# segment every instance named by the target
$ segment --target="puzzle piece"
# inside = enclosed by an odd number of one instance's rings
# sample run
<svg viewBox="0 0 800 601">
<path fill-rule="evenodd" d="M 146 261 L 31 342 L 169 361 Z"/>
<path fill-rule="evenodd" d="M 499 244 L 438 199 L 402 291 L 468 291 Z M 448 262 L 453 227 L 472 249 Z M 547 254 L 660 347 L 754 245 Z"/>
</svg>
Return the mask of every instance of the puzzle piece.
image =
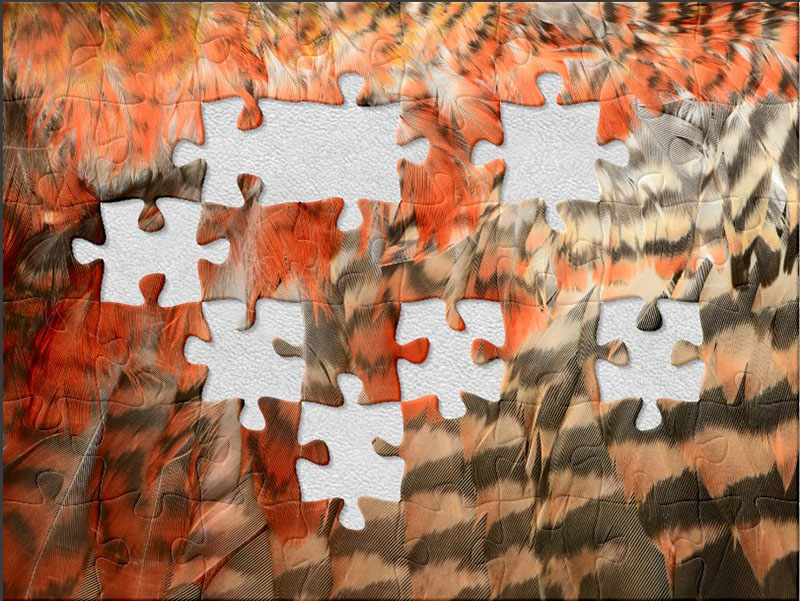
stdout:
<svg viewBox="0 0 800 601">
<path fill-rule="evenodd" d="M 360 497 L 357 502 L 364 519 L 363 529 L 355 530 L 335 524 L 332 530 L 330 544 L 332 557 L 333 579 L 330 596 L 355 598 L 380 596 L 395 599 L 407 599 L 412 597 L 410 573 L 406 556 L 402 504 L 369 497 Z M 367 571 L 362 568 L 366 561 L 372 568 Z"/>
<path fill-rule="evenodd" d="M 4 545 L 25 550 L 17 553 L 7 553 L 4 559 L 4 569 L 10 571 L 4 577 L 4 596 L 14 595 L 18 597 L 56 595 L 66 598 L 75 595 L 78 590 L 98 590 L 96 573 L 88 566 L 94 540 L 91 530 L 90 503 L 56 506 L 48 503 L 36 505 L 4 499 L 4 522 L 3 539 Z M 62 566 L 72 577 L 68 579 L 61 577 L 54 566 Z M 67 547 L 58 543 L 68 539 L 71 544 Z"/>
<path fill-rule="evenodd" d="M 514 312 L 525 308 L 513 305 L 505 317 L 506 341 L 502 347 L 496 347 L 487 341 L 478 339 L 473 342 L 473 361 L 491 361 L 499 358 L 514 366 L 505 375 L 502 397 L 522 404 L 541 405 L 542 409 L 536 418 L 540 427 L 557 428 L 568 407 L 578 403 L 600 401 L 596 380 L 592 377 L 595 360 L 602 359 L 621 365 L 627 363 L 628 355 L 624 343 L 616 339 L 600 346 L 594 341 L 599 315 L 597 292 L 593 289 L 575 304 L 558 304 L 546 323 L 541 325 L 539 330 L 530 330 L 527 336 L 509 339 L 509 332 L 514 332 L 512 325 Z"/>
<path fill-rule="evenodd" d="M 443 493 L 440 497 L 441 507 L 435 510 L 425 505 L 418 505 L 412 501 L 404 501 L 405 543 L 413 597 L 419 597 L 426 593 L 442 598 L 469 597 L 488 597 L 491 589 L 489 574 L 483 554 L 484 521 L 476 518 L 476 507 L 464 504 L 460 495 Z M 436 575 L 443 565 L 447 568 L 449 578 L 441 578 Z"/>
<path fill-rule="evenodd" d="M 401 184 L 401 213 L 404 220 L 413 220 L 417 227 L 419 251 L 431 245 L 441 251 L 463 238 L 463 226 L 474 227 L 482 211 L 499 200 L 499 186 L 505 169 L 501 160 L 495 160 L 481 166 L 472 165 L 471 152 L 478 140 L 487 140 L 495 144 L 502 143 L 502 128 L 499 115 L 500 106 L 491 90 L 493 67 L 491 59 L 474 51 L 485 44 L 492 47 L 499 14 L 496 6 L 489 5 L 467 15 L 450 6 L 406 7 L 405 15 L 409 22 L 405 43 L 422 55 L 444 48 L 448 49 L 442 61 L 428 63 L 410 62 L 406 64 L 402 82 L 401 120 L 397 140 L 401 144 L 425 137 L 431 146 L 423 163 L 402 160 L 398 166 Z M 478 24 L 482 32 L 470 44 L 458 39 L 456 32 Z M 442 28 L 430 26 L 436 20 L 444 20 L 447 24 Z M 468 72 L 472 77 L 457 77 Z"/>
<path fill-rule="evenodd" d="M 502 501 L 485 506 L 479 506 L 479 511 L 486 511 L 486 531 L 482 550 L 488 570 L 492 588 L 492 595 L 515 597 L 532 597 L 539 594 L 538 576 L 535 569 L 531 571 L 529 566 L 536 566 L 539 561 L 535 552 L 531 547 L 530 526 L 533 520 L 533 504 L 531 499 L 524 499 L 517 501 Z M 523 569 L 522 565 L 528 565 L 529 569 Z"/>
<path fill-rule="evenodd" d="M 652 520 L 650 527 L 658 532 L 657 543 L 663 553 L 671 590 L 685 590 L 687 586 L 697 586 L 693 594 L 724 594 L 725 590 L 747 590 L 751 587 L 747 580 L 753 581 L 749 567 L 740 550 L 730 543 L 726 514 L 735 513 L 739 500 L 734 497 L 711 498 L 705 488 L 689 470 L 685 470 L 679 477 L 656 484 L 640 510 L 647 510 Z M 696 557 L 702 558 L 704 568 L 720 569 L 714 567 L 721 558 L 718 553 L 723 550 L 724 561 L 740 567 L 741 572 L 724 583 L 710 583 L 705 573 L 702 581 L 698 579 L 693 569 L 688 572 L 685 568 Z"/>
<path fill-rule="evenodd" d="M 161 209 L 168 219 L 169 227 L 156 233 L 145 233 L 132 227 L 139 205 L 139 200 L 100 204 L 101 211 L 106 237 L 103 246 L 97 246 L 80 239 L 73 239 L 73 251 L 78 261 L 85 263 L 100 258 L 104 267 L 101 300 L 107 302 L 125 302 L 134 305 L 138 294 L 127 287 L 132 277 L 139 277 L 155 271 L 163 271 L 168 277 L 168 285 L 161 298 L 163 305 L 175 305 L 185 302 L 196 302 L 201 299 L 200 288 L 194 273 L 197 260 L 203 256 L 217 263 L 225 259 L 227 243 L 198 247 L 194 242 L 195 232 L 200 216 L 201 207 L 197 204 L 166 199 L 161 201 Z M 182 252 L 175 254 L 175 248 L 180 248 Z"/>
<path fill-rule="evenodd" d="M 242 473 L 252 472 L 254 485 L 259 505 L 265 507 L 300 501 L 300 488 L 295 469 L 295 462 L 301 458 L 320 465 L 327 465 L 329 458 L 329 452 L 325 443 L 319 440 L 313 440 L 304 444 L 298 444 L 297 435 L 301 417 L 301 403 L 289 402 L 269 397 L 263 397 L 257 402 L 266 423 L 264 430 L 243 430 L 242 458 Z M 287 522 L 286 527 L 292 527 Z"/>
<path fill-rule="evenodd" d="M 557 304 L 574 304 L 591 289 L 602 290 L 605 259 L 601 220 L 594 209 L 596 203 L 585 203 L 593 208 L 579 214 L 582 218 L 566 232 L 555 234 L 544 221 L 544 204 L 540 201 L 531 201 L 517 205 L 498 205 L 487 210 L 476 230 L 463 240 L 439 255 L 429 251 L 416 253 L 402 242 L 396 246 L 384 247 L 376 239 L 371 247 L 382 256 L 380 273 L 382 277 L 381 286 L 374 295 L 391 293 L 407 303 L 435 296 L 442 298 L 447 306 L 446 319 L 451 328 L 461 331 L 466 326 L 455 305 L 463 298 L 499 301 L 507 322 L 527 323 L 513 342 L 514 348 L 522 342 L 528 328 L 544 328 Z M 378 219 L 379 205 L 373 204 L 373 214 L 368 214 L 366 205 L 362 205 L 366 222 L 373 223 Z M 383 220 L 394 218 L 384 212 L 379 216 Z M 375 290 L 363 284 L 360 291 Z"/>
<path fill-rule="evenodd" d="M 305 595 L 317 596 L 331 587 L 329 538 L 341 505 L 340 499 L 308 503 L 288 502 L 260 508 L 252 495 L 252 483 L 248 477 L 241 481 L 235 500 L 229 503 L 216 503 L 205 511 L 200 530 L 191 534 L 191 539 L 177 539 L 171 548 L 178 565 L 171 589 L 176 592 L 213 595 L 220 591 L 241 590 L 246 591 L 255 586 L 259 590 L 270 590 L 286 598 L 296 598 Z M 242 576 L 249 574 L 251 560 L 269 561 L 271 570 L 259 570 L 259 574 L 243 583 Z"/>
<path fill-rule="evenodd" d="M 270 532 L 264 515 L 258 507 L 251 475 L 239 478 L 239 469 L 233 475 L 239 479 L 238 485 L 223 498 L 198 504 L 199 514 L 187 536 L 175 538 L 171 549 L 174 562 L 174 572 L 169 592 L 196 595 L 206 594 L 212 596 L 223 590 L 246 590 L 251 586 L 266 591 L 274 591 L 273 574 L 266 570 L 253 574 L 243 582 L 242 576 L 249 573 L 248 562 L 255 559 L 270 560 Z"/>
<path fill-rule="evenodd" d="M 467 413 L 458 421 L 464 454 L 475 489 L 477 506 L 489 507 L 489 521 L 487 526 L 492 527 L 491 505 L 508 500 L 530 499 L 536 496 L 535 483 L 530 480 L 530 461 L 529 448 L 525 435 L 525 411 L 516 403 L 490 401 L 473 394 L 461 393 Z"/>
<path fill-rule="evenodd" d="M 124 375 L 132 387 L 120 387 L 117 394 L 109 398 L 110 402 L 138 404 L 146 399 L 141 397 L 142 386 L 149 387 L 146 379 L 150 378 L 159 394 L 145 396 L 168 405 L 177 402 L 190 401 L 199 397 L 200 389 L 207 374 L 207 367 L 188 363 L 183 356 L 183 349 L 188 338 L 192 335 L 208 342 L 210 335 L 198 302 L 163 308 L 157 303 L 166 280 L 164 274 L 151 274 L 140 279 L 140 291 L 145 300 L 142 305 L 134 306 L 112 303 L 100 304 L 99 330 L 101 342 L 113 342 L 120 347 L 120 354 L 106 358 L 107 363 L 103 367 L 112 381 L 116 381 Z"/>
<path fill-rule="evenodd" d="M 405 466 L 401 489 L 401 499 L 405 502 L 436 512 L 441 510 L 441 496 L 459 496 L 467 506 L 475 504 L 475 490 L 460 438 L 459 429 L 459 419 L 444 419 L 438 411 L 438 398 L 432 394 L 415 400 L 401 403 L 403 419 L 403 437 L 400 445 L 393 445 L 377 436 L 373 442 L 373 447 L 378 454 L 384 457 L 400 457 L 404 462 Z M 429 453 L 420 453 L 420 449 L 427 449 Z M 430 468 L 434 465 L 438 467 L 434 472 Z M 435 455 L 429 452 L 435 449 Z"/>
<path fill-rule="evenodd" d="M 263 187 L 261 180 L 253 175 L 242 174 L 238 178 L 239 187 L 245 200 L 243 207 L 233 208 L 211 203 L 204 203 L 196 239 L 201 246 L 225 237 L 231 245 L 228 257 L 220 266 L 201 259 L 198 265 L 203 299 L 237 298 L 246 304 L 246 315 L 241 328 L 251 327 L 255 319 L 255 304 L 259 298 L 274 298 L 297 301 L 308 299 L 323 302 L 331 284 L 328 272 L 331 262 L 341 247 L 342 235 L 335 224 L 344 203 L 340 197 L 316 202 L 290 203 L 272 206 L 261 205 L 258 201 Z"/>
<path fill-rule="evenodd" d="M 271 555 L 276 594 L 280 598 L 322 597 L 332 587 L 331 562 L 329 547 L 330 534 L 341 506 L 341 500 L 334 499 L 314 502 L 291 502 L 270 506 L 264 510 L 271 529 L 272 549 Z"/>
<path fill-rule="evenodd" d="M 300 399 L 330 405 L 340 405 L 343 401 L 336 379 L 340 373 L 352 373 L 361 379 L 363 388 L 358 401 L 363 404 L 400 401 L 400 385 L 396 366 L 399 358 L 420 364 L 428 353 L 428 339 L 419 338 L 405 344 L 399 344 L 394 340 L 401 304 L 393 302 L 376 305 L 363 305 L 351 301 L 349 289 L 344 295 L 344 306 L 303 303 L 305 334 L 303 345 L 293 345 L 280 338 L 273 339 L 273 348 L 283 357 L 302 357 L 306 363 Z"/>
<path fill-rule="evenodd" d="M 98 205 L 79 205 L 62 209 L 63 224 L 59 229 L 46 222 L 35 205 L 11 202 L 4 204 L 4 221 L 7 233 L 5 237 L 5 272 L 9 277 L 9 282 L 4 287 L 4 304 L 31 299 L 41 299 L 54 303 L 59 300 L 84 298 L 99 299 L 103 274 L 102 267 L 99 262 L 88 265 L 79 264 L 66 249 L 73 237 L 82 237 L 99 244 L 105 240 Z M 65 250 L 63 260 L 52 261 L 51 252 Z"/>
<path fill-rule="evenodd" d="M 259 580 L 262 586 L 288 597 L 300 596 L 304 591 L 331 586 L 323 577 L 329 568 L 329 554 L 327 546 L 330 530 L 341 506 L 341 501 L 328 499 L 318 502 L 302 502 L 294 464 L 297 459 L 304 458 L 317 463 L 328 463 L 328 449 L 320 440 L 300 446 L 296 439 L 300 418 L 300 404 L 264 397 L 258 402 L 266 424 L 263 430 L 250 430 L 239 427 L 237 408 L 241 408 L 241 401 L 200 405 L 218 407 L 229 415 L 223 428 L 210 428 L 220 420 L 211 420 L 202 430 L 211 444 L 209 450 L 201 454 L 209 467 L 201 471 L 198 463 L 198 487 L 202 490 L 191 531 L 183 533 L 172 546 L 172 554 L 178 564 L 176 590 L 202 590 L 206 594 L 241 586 L 236 583 L 242 571 L 247 572 L 248 559 L 260 556 L 269 559 L 272 570 Z M 239 437 L 229 436 L 228 455 L 218 457 L 224 449 L 219 443 L 226 432 L 234 432 Z M 319 581 L 309 583 L 305 577 L 311 572 Z"/>
<path fill-rule="evenodd" d="M 105 500 L 100 506 L 97 518 L 96 535 L 97 539 L 96 558 L 97 574 L 102 594 L 115 597 L 130 596 L 159 596 L 168 586 L 173 567 L 171 552 L 173 540 L 187 531 L 190 523 L 189 499 L 174 495 L 164 495 L 161 514 L 151 517 L 139 517 L 135 510 L 139 493 L 131 493 L 112 500 Z"/>
<path fill-rule="evenodd" d="M 7 484 L 3 499 L 29 505 L 65 505 L 86 503 L 92 501 L 98 493 L 95 477 L 103 468 L 103 459 L 97 454 L 102 432 L 102 422 L 96 414 L 89 417 L 88 402 L 62 398 L 48 406 L 39 397 L 6 402 L 3 409 L 24 424 L 26 419 L 33 419 L 37 421 L 26 428 L 6 426 L 4 434 L 4 480 Z M 53 425 L 36 416 L 36 405 L 42 408 L 41 412 L 58 413 L 52 406 L 68 408 L 72 422 L 78 422 L 80 416 L 83 429 L 71 432 L 65 417 Z"/>
<path fill-rule="evenodd" d="M 441 252 L 462 238 L 461 223 L 473 227 L 486 206 L 499 202 L 499 190 L 505 168 L 501 160 L 491 161 L 481 166 L 473 166 L 470 160 L 472 149 L 479 139 L 486 139 L 497 144 L 502 143 L 502 131 L 499 125 L 499 104 L 475 99 L 484 114 L 485 127 L 476 132 L 462 132 L 455 125 L 454 103 L 439 105 L 437 100 L 425 98 L 406 101 L 402 104 L 401 122 L 396 140 L 402 145 L 424 136 L 429 140 L 429 150 L 424 162 L 419 165 L 402 159 L 398 165 L 401 190 L 401 204 L 399 209 L 403 220 L 413 220 L 417 227 L 418 240 L 416 249 L 421 250 L 432 244 Z"/>
</svg>

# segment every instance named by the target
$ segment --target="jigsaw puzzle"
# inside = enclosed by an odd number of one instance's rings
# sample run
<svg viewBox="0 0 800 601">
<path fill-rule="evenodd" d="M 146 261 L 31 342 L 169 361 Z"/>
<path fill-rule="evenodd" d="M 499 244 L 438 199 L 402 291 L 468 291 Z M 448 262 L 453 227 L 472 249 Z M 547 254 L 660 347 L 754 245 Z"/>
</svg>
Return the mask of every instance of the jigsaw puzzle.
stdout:
<svg viewBox="0 0 800 601">
<path fill-rule="evenodd" d="M 791 3 L 303 3 L 19 3 L 3 5 L 3 597 L 10 599 L 198 599 L 798 598 L 798 6 Z M 348 120 L 379 105 L 394 105 L 396 145 L 427 144 L 424 155 L 398 149 L 363 160 L 392 160 L 374 172 L 398 177 L 371 189 L 397 191 L 391 198 L 350 198 L 350 189 L 275 200 L 259 176 L 238 168 L 224 199 L 204 194 L 205 159 L 174 164 L 180 141 L 203 150 L 209 117 L 202 104 L 239 97 L 242 109 L 232 126 L 244 131 L 264 128 L 261 100 L 341 105 L 340 76 L 355 73 L 361 80 Z M 597 180 L 596 196 L 574 199 L 513 175 L 513 198 L 504 195 L 504 127 L 552 99 L 538 88 L 543 73 L 560 77 L 559 105 L 597 104 L 591 136 L 626 147 L 626 165 L 607 149 L 587 175 L 585 157 L 563 166 L 563 179 Z M 255 358 L 271 352 L 297 372 L 294 398 L 276 398 L 255 374 L 236 391 L 236 376 L 218 379 L 227 398 L 208 398 L 209 368 L 189 361 L 221 324 L 246 331 L 259 326 L 267 303 L 293 303 L 294 327 L 267 340 L 246 337 Z M 427 358 L 468 351 L 413 327 L 414 337 L 398 342 L 398 325 L 423 300 L 445 305 L 440 320 L 471 338 L 470 360 L 503 367 L 496 394 L 459 389 L 463 412 L 441 414 L 438 400 L 453 397 L 427 374 Z M 646 350 L 605 318 L 620 314 L 660 347 L 644 358 L 653 387 L 629 380 L 625 398 L 605 399 L 601 364 L 620 369 Z M 396 497 L 357 499 L 364 527 L 341 516 L 348 473 L 360 467 L 348 453 L 374 453 L 357 486 Z M 112 258 L 110 214 L 130 212 L 125 254 L 154 256 L 151 271 L 137 274 Z M 478 337 L 458 309 L 461 300 L 493 303 L 503 318 L 497 331 Z M 197 228 L 182 257 L 159 257 L 162 235 L 183 231 L 176 214 L 193 215 Z M 402 422 L 402 436 L 371 441 L 335 429 L 346 418 L 392 433 L 392 415 Z M 690 335 L 670 340 L 671 304 L 690 305 L 696 316 Z M 691 397 L 673 382 L 691 361 L 703 364 L 698 395 Z M 210 301 L 237 302 L 238 320 L 216 318 Z M 346 202 L 362 214 L 358 228 L 338 227 Z M 635 312 L 614 309 L 619 298 L 638 304 Z M 339 376 L 358 383 L 344 399 Z M 644 405 L 659 415 L 637 427 Z M 381 462 L 402 467 L 402 474 L 381 474 Z M 315 172 L 311 163 L 284 180 Z M 260 428 L 243 413 L 246 398 Z"/>
</svg>

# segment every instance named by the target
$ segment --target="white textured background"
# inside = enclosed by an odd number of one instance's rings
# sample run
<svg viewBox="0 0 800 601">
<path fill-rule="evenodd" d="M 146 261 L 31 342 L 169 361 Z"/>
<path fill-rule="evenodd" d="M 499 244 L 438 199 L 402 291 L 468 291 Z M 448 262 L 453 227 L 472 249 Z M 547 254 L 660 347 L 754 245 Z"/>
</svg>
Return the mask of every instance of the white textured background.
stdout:
<svg viewBox="0 0 800 601">
<path fill-rule="evenodd" d="M 358 107 L 353 101 L 362 83 L 357 75 L 339 79 L 346 102 L 341 106 L 261 100 L 265 123 L 255 131 L 241 132 L 235 127 L 242 100 L 232 98 L 202 106 L 207 142 L 201 147 L 181 142 L 175 151 L 174 162 L 180 165 L 202 156 L 209 164 L 202 199 L 237 206 L 243 204 L 235 181 L 238 173 L 255 173 L 265 181 L 264 203 L 315 200 L 331 196 L 343 196 L 347 205 L 338 223 L 341 229 L 357 228 L 361 219 L 355 203 L 360 197 L 399 202 L 396 162 L 400 157 L 420 163 L 428 151 L 424 140 L 401 147 L 394 142 L 400 106 Z M 600 106 L 590 103 L 561 108 L 554 101 L 561 86 L 559 77 L 545 74 L 538 80 L 548 103 L 542 108 L 502 105 L 505 142 L 499 147 L 482 141 L 474 148 L 473 161 L 480 164 L 499 157 L 507 161 L 501 199 L 508 203 L 539 196 L 548 203 L 548 220 L 554 228 L 564 228 L 553 206 L 560 199 L 593 199 L 598 196 L 593 164 L 599 157 L 618 164 L 627 163 L 627 151 L 621 143 L 600 147 L 594 142 Z M 305 404 L 298 438 L 301 443 L 317 438 L 327 441 L 332 463 L 325 468 L 300 460 L 297 469 L 305 500 L 338 496 L 346 499 L 341 522 L 353 528 L 364 524 L 355 500 L 362 495 L 398 500 L 404 462 L 377 456 L 369 443 L 375 435 L 399 444 L 403 432 L 398 404 L 363 407 L 355 403 L 361 384 L 355 376 L 341 376 L 339 382 L 345 397 L 345 406 L 336 408 Z M 244 397 L 243 425 L 260 430 L 264 424 L 255 402 L 262 395 L 297 400 L 304 366 L 300 359 L 283 359 L 273 352 L 270 339 L 276 335 L 298 344 L 303 337 L 300 305 L 267 300 L 258 302 L 256 326 L 244 333 L 234 329 L 245 308 L 234 300 L 204 303 L 203 310 L 214 338 L 211 344 L 190 338 L 185 353 L 190 361 L 209 364 L 210 374 L 203 400 Z M 219 263 L 228 253 L 224 240 L 208 247 L 197 247 L 194 237 L 201 205 L 164 198 L 157 203 L 166 217 L 166 229 L 153 235 L 139 231 L 136 221 L 142 202 L 135 200 L 100 205 L 108 241 L 101 247 L 76 239 L 73 250 L 82 263 L 101 256 L 106 262 L 102 299 L 139 305 L 138 278 L 150 272 L 166 272 L 167 282 L 160 304 L 167 305 L 200 300 L 196 263 L 200 256 Z M 641 395 L 646 403 L 636 423 L 642 429 L 656 426 L 660 419 L 654 403 L 660 397 L 697 400 L 703 368 L 699 361 L 677 369 L 668 362 L 673 343 L 681 338 L 700 343 L 698 305 L 666 301 L 659 305 L 665 320 L 661 330 L 649 333 L 636 330 L 635 319 L 643 301 L 627 299 L 603 305 L 598 343 L 621 337 L 629 348 L 632 363 L 624 369 L 599 361 L 597 370 L 603 401 Z M 463 389 L 493 400 L 498 397 L 503 365 L 475 366 L 470 359 L 470 342 L 479 336 L 499 344 L 504 337 L 498 304 L 467 300 L 458 305 L 468 327 L 463 333 L 451 330 L 445 325 L 443 302 L 436 300 L 403 304 L 397 338 L 401 343 L 423 335 L 431 339 L 430 357 L 420 367 L 400 360 L 398 367 L 404 400 L 435 392 L 440 397 L 442 415 L 455 418 L 465 411 L 458 394 Z"/>
</svg>

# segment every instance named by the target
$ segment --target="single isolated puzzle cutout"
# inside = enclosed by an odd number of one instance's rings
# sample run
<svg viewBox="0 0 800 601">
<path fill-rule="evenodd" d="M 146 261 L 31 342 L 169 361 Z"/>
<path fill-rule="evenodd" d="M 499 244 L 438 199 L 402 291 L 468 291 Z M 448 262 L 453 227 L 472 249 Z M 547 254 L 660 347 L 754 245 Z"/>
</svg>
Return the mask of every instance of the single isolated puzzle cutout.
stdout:
<svg viewBox="0 0 800 601">
<path fill-rule="evenodd" d="M 73 239 L 73 253 L 79 262 L 88 263 L 99 258 L 103 260 L 102 301 L 138 304 L 138 293 L 133 284 L 148 273 L 163 272 L 167 277 L 160 301 L 164 307 L 202 300 L 197 275 L 197 262 L 201 257 L 218 264 L 229 254 L 227 240 L 200 247 L 194 240 L 201 213 L 201 204 L 173 199 L 159 199 L 158 204 L 165 218 L 165 227 L 156 232 L 144 232 L 135 225 L 142 201 L 134 200 L 101 203 L 100 207 L 106 242 L 100 246 L 79 238 Z"/>
<path fill-rule="evenodd" d="M 682 366 L 672 363 L 672 349 L 684 340 L 701 343 L 702 331 L 700 320 L 700 308 L 698 304 L 663 299 L 658 301 L 658 308 L 664 317 L 661 327 L 653 331 L 643 331 L 635 326 L 643 304 L 640 299 L 625 299 L 602 303 L 597 337 L 600 342 L 612 335 L 621 339 L 627 348 L 629 357 L 627 365 L 619 366 L 603 361 L 595 364 L 602 402 L 607 402 L 629 397 L 641 397 L 645 401 L 642 412 L 637 419 L 637 426 L 643 429 L 658 426 L 660 415 L 655 406 L 655 401 L 661 397 L 693 402 L 700 398 L 700 391 L 705 365 L 700 361 L 694 361 Z"/>
<path fill-rule="evenodd" d="M 446 322 L 443 302 L 433 300 L 403 303 L 397 330 L 397 338 L 401 343 L 423 335 L 431 341 L 427 358 L 421 364 L 414 364 L 406 361 L 397 363 L 403 402 L 409 400 L 438 392 L 441 414 L 447 418 L 458 417 L 464 414 L 464 407 L 459 395 L 462 391 L 493 399 L 499 399 L 504 367 L 503 362 L 494 362 L 483 365 L 474 364 L 471 355 L 471 345 L 478 336 L 496 340 L 503 327 L 499 304 L 487 301 L 465 300 L 458 304 L 459 313 L 466 324 L 466 329 L 462 331 L 453 330 Z"/>
<path fill-rule="evenodd" d="M 519 202 L 534 194 L 544 199 L 548 206 L 547 221 L 555 229 L 563 229 L 564 225 L 553 206 L 558 201 L 572 199 L 597 199 L 599 190 L 595 169 L 596 160 L 618 167 L 627 164 L 627 150 L 621 142 L 615 141 L 603 146 L 598 145 L 596 131 L 600 110 L 599 103 L 588 102 L 566 106 L 558 105 L 555 100 L 562 87 L 560 78 L 555 73 L 544 73 L 538 77 L 537 82 L 547 101 L 542 106 L 534 107 L 508 103 L 501 104 L 501 114 L 503 125 L 503 144 L 496 147 L 483 140 L 475 146 L 472 157 L 473 163 L 480 164 L 499 157 L 505 162 L 506 168 L 501 187 L 501 200 L 505 202 Z"/>
<path fill-rule="evenodd" d="M 315 466 L 307 462 L 298 462 L 297 469 L 303 500 L 313 501 L 331 497 L 344 498 L 344 505 L 339 517 L 341 524 L 349 528 L 362 528 L 365 522 L 357 504 L 358 497 L 369 496 L 397 502 L 400 498 L 400 485 L 403 473 L 403 461 L 398 459 L 382 457 L 373 451 L 372 440 L 377 436 L 398 442 L 402 435 L 402 419 L 400 409 L 397 403 L 383 403 L 375 405 L 361 405 L 356 402 L 362 385 L 356 377 L 343 375 L 338 378 L 343 389 L 345 401 L 343 406 L 331 407 L 313 403 L 303 403 L 299 434 L 301 444 L 313 438 L 322 438 L 329 448 L 330 462 L 324 466 Z"/>
</svg>

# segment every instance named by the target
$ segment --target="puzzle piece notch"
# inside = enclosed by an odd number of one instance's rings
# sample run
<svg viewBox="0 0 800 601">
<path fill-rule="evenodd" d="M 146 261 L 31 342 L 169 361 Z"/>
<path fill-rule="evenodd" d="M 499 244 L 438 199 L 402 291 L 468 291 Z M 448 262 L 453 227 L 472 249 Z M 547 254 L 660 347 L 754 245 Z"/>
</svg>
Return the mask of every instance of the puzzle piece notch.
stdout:
<svg viewBox="0 0 800 601">
<path fill-rule="evenodd" d="M 200 202 L 202 193 L 202 185 L 207 168 L 206 162 L 202 158 L 180 166 L 173 166 L 173 173 L 179 175 L 170 175 L 165 178 L 166 183 L 176 179 L 179 183 L 173 183 L 171 187 L 165 186 L 157 191 L 143 190 L 142 193 L 144 204 L 138 217 L 137 222 L 139 229 L 145 232 L 152 233 L 159 231 L 165 226 L 166 220 L 156 201 L 160 198 L 169 197 L 177 197 L 189 201 Z"/>
</svg>

